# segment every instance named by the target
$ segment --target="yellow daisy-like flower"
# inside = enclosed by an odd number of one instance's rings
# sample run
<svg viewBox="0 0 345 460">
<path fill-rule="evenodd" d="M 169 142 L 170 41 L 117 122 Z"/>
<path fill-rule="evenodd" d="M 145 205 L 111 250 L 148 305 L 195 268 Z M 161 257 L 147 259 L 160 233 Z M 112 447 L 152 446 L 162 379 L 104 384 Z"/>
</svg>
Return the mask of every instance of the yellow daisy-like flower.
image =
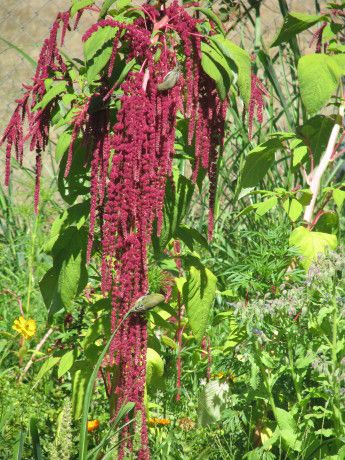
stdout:
<svg viewBox="0 0 345 460">
<path fill-rule="evenodd" d="M 152 418 L 148 419 L 148 424 L 152 426 L 153 425 L 158 425 L 163 426 L 168 425 L 170 424 L 170 420 L 166 419 L 155 418 Z"/>
<path fill-rule="evenodd" d="M 23 316 L 20 316 L 19 319 L 14 320 L 14 322 L 12 326 L 12 329 L 18 332 L 26 339 L 28 339 L 32 337 L 36 334 L 36 321 L 32 319 L 30 319 L 26 320 Z"/>
<path fill-rule="evenodd" d="M 98 429 L 100 424 L 99 420 L 95 419 L 87 422 L 87 428 L 88 432 L 92 432 Z"/>
</svg>

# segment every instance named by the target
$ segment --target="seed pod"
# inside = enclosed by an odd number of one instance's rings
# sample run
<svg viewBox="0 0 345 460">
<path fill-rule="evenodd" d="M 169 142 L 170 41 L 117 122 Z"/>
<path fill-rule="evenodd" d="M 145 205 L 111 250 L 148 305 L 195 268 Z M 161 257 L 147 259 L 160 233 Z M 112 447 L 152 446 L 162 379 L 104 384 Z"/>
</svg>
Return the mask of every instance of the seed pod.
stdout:
<svg viewBox="0 0 345 460">
<path fill-rule="evenodd" d="M 140 313 L 148 311 L 152 309 L 164 301 L 164 297 L 162 294 L 156 293 L 152 293 L 154 294 L 148 294 L 141 297 L 136 301 L 132 309 L 131 308 L 131 313 Z"/>
<path fill-rule="evenodd" d="M 170 89 L 174 87 L 177 83 L 179 79 L 181 74 L 179 65 L 177 65 L 174 69 L 167 73 L 162 82 L 157 85 L 158 90 L 161 91 L 165 91 Z"/>
</svg>

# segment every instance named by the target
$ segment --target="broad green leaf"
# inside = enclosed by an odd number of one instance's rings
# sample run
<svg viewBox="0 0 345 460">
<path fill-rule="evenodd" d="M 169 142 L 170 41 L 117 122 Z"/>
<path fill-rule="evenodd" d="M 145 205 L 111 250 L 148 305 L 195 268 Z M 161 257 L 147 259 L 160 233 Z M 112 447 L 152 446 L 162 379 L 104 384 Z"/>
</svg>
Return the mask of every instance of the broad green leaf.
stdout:
<svg viewBox="0 0 345 460">
<path fill-rule="evenodd" d="M 147 348 L 146 367 L 146 383 L 148 387 L 155 387 L 159 386 L 163 376 L 164 372 L 164 363 L 161 357 L 155 350 L 151 348 Z"/>
<path fill-rule="evenodd" d="M 285 16 L 283 25 L 281 29 L 273 41 L 270 47 L 278 46 L 283 43 L 287 42 L 301 32 L 308 29 L 315 24 L 328 18 L 326 16 L 316 15 L 307 15 L 309 14 L 291 12 Z"/>
<path fill-rule="evenodd" d="M 165 335 L 164 334 L 161 338 L 162 343 L 170 348 L 174 350 L 176 350 L 178 347 L 177 343 L 175 341 L 169 337 Z"/>
<path fill-rule="evenodd" d="M 183 286 L 183 298 L 186 308 L 186 312 L 189 324 L 197 341 L 201 341 L 204 335 L 209 322 L 210 309 L 213 304 L 215 296 L 217 279 L 213 273 L 206 268 L 202 268 L 192 265 L 187 275 L 187 281 Z"/>
<path fill-rule="evenodd" d="M 199 395 L 198 408 L 198 425 L 204 427 L 220 420 L 227 406 L 227 400 L 229 396 L 229 385 L 226 383 L 222 383 L 217 380 L 210 380 L 206 385 L 202 387 Z"/>
<path fill-rule="evenodd" d="M 90 61 L 95 57 L 96 53 L 102 51 L 102 48 L 109 42 L 114 39 L 118 31 L 118 27 L 104 26 L 106 27 L 101 27 L 92 34 L 87 40 L 84 44 L 84 54 L 86 61 Z"/>
<path fill-rule="evenodd" d="M 268 199 L 256 204 L 256 213 L 258 216 L 262 216 L 264 215 L 276 206 L 278 201 L 277 199 L 278 198 L 274 196 L 270 198 L 268 198 Z"/>
<path fill-rule="evenodd" d="M 289 242 L 291 246 L 296 248 L 298 252 L 302 257 L 302 264 L 306 270 L 307 270 L 312 262 L 317 258 L 318 254 L 322 254 L 328 249 L 334 250 L 337 246 L 337 238 L 335 235 L 324 233 L 311 231 L 304 227 L 296 227 L 291 234 Z"/>
<path fill-rule="evenodd" d="M 40 288 L 46 305 L 49 310 L 49 319 L 51 320 L 53 314 L 63 308 L 69 308 L 77 295 L 84 289 L 88 279 L 85 256 L 87 235 L 84 229 L 79 230 L 74 226 L 66 228 L 60 233 L 51 250 L 51 254 L 53 258 L 53 266 L 46 274 L 40 282 Z"/>
<path fill-rule="evenodd" d="M 84 202 L 79 203 L 70 207 L 65 211 L 53 222 L 48 239 L 43 245 L 43 249 L 46 253 L 50 253 L 63 230 L 70 226 L 75 226 L 79 230 L 83 227 L 89 214 L 90 206 L 89 200 Z"/>
<path fill-rule="evenodd" d="M 115 3 L 117 3 L 117 0 L 105 0 L 102 5 L 99 16 L 99 19 L 103 19 L 107 14 L 107 13 L 111 6 Z"/>
<path fill-rule="evenodd" d="M 71 142 L 71 132 L 69 131 L 64 131 L 64 132 L 60 134 L 56 145 L 55 156 L 56 162 L 60 161 L 63 156 L 67 151 Z"/>
<path fill-rule="evenodd" d="M 44 362 L 39 371 L 36 377 L 35 382 L 35 387 L 41 379 L 60 361 L 60 358 L 58 357 L 51 356 Z"/>
<path fill-rule="evenodd" d="M 233 74 L 225 58 L 212 47 L 203 41 L 201 44 L 202 56 L 201 64 L 204 71 L 209 76 L 215 81 L 219 95 L 222 100 L 226 100 L 225 99 L 230 89 L 231 82 L 233 78 Z"/>
<path fill-rule="evenodd" d="M 209 250 L 209 246 L 206 238 L 197 231 L 196 229 L 188 227 L 187 225 L 180 225 L 176 231 L 176 237 L 182 241 L 191 251 L 194 251 L 195 244 L 198 244 L 204 248 L 204 249 Z"/>
<path fill-rule="evenodd" d="M 79 137 L 74 144 L 72 155 L 72 164 L 68 176 L 64 177 L 68 153 L 67 150 L 61 160 L 60 165 L 58 179 L 58 189 L 61 196 L 69 205 L 73 204 L 77 199 L 78 197 L 82 196 L 89 195 L 90 191 L 90 185 L 88 172 L 90 167 L 90 157 L 88 154 L 88 150 L 83 145 L 82 141 Z"/>
<path fill-rule="evenodd" d="M 43 96 L 42 100 L 37 104 L 35 106 L 33 110 L 35 111 L 39 109 L 43 109 L 54 99 L 61 94 L 65 92 L 66 92 L 67 82 L 63 81 L 65 82 L 58 83 L 57 85 L 50 87 L 50 88 L 47 93 Z"/>
<path fill-rule="evenodd" d="M 247 105 L 249 104 L 251 89 L 251 62 L 250 58 L 249 53 L 221 35 L 214 35 L 209 38 L 217 45 L 217 47 L 221 50 L 223 54 L 234 62 L 237 68 L 238 79 L 237 82 L 241 95 L 244 101 Z"/>
<path fill-rule="evenodd" d="M 98 53 L 94 56 L 87 69 L 87 79 L 89 84 L 93 83 L 95 79 L 96 79 L 107 64 L 111 56 L 112 50 L 112 48 L 113 47 L 109 46 L 104 48 Z"/>
<path fill-rule="evenodd" d="M 62 377 L 65 374 L 71 369 L 73 365 L 77 355 L 77 349 L 72 349 L 74 350 L 70 350 L 63 355 L 62 354 L 58 368 L 58 378 Z"/>
<path fill-rule="evenodd" d="M 240 174 L 238 189 L 256 186 L 261 181 L 275 161 L 275 154 L 278 149 L 282 147 L 280 140 L 273 138 L 263 143 L 251 150 L 246 158 Z"/>
<path fill-rule="evenodd" d="M 316 115 L 305 122 L 303 125 L 298 127 L 296 131 L 298 135 L 302 140 L 304 145 L 309 146 L 311 152 L 312 152 L 314 164 L 314 168 L 319 162 L 321 157 L 326 149 L 331 132 L 334 125 L 334 120 L 328 116 L 320 115 Z"/>
<path fill-rule="evenodd" d="M 309 353 L 305 356 L 303 356 L 295 360 L 295 367 L 298 369 L 303 369 L 308 367 L 315 359 L 315 354 L 313 353 Z"/>
<path fill-rule="evenodd" d="M 293 167 L 295 167 L 301 163 L 302 161 L 306 156 L 308 152 L 307 146 L 303 145 L 298 147 L 293 151 Z"/>
<path fill-rule="evenodd" d="M 84 399 L 89 380 L 93 371 L 92 363 L 87 360 L 81 360 L 75 362 L 71 370 L 72 372 L 72 410 L 74 419 L 79 419 L 82 412 L 83 408 Z"/>
<path fill-rule="evenodd" d="M 345 200 L 345 190 L 335 189 L 333 191 L 333 198 L 336 204 L 340 211 L 342 207 Z"/>
<path fill-rule="evenodd" d="M 50 318 L 55 313 L 63 308 L 61 300 L 58 294 L 57 286 L 58 282 L 59 272 L 58 268 L 53 267 L 48 270 L 39 283 L 40 290 L 46 307 L 48 309 Z"/>
<path fill-rule="evenodd" d="M 321 215 L 318 220 L 314 228 L 315 231 L 320 232 L 333 234 L 337 234 L 339 229 L 339 218 L 337 213 L 330 211 L 328 211 Z"/>
<path fill-rule="evenodd" d="M 63 260 L 60 271 L 58 281 L 58 290 L 62 303 L 65 308 L 71 307 L 73 301 L 78 293 L 80 293 L 82 289 L 87 284 L 87 272 L 85 266 L 85 261 L 84 256 L 79 247 L 76 251 L 72 251 L 67 258 Z"/>
<path fill-rule="evenodd" d="M 90 325 L 86 332 L 85 337 L 83 341 L 83 347 L 84 349 L 95 343 L 99 338 L 108 337 L 110 333 L 110 325 L 108 313 L 99 317 Z"/>
<path fill-rule="evenodd" d="M 286 199 L 283 204 L 283 207 L 292 222 L 296 222 L 298 218 L 299 218 L 303 211 L 303 206 L 299 201 L 294 198 L 290 198 L 292 199 Z"/>
<path fill-rule="evenodd" d="M 283 409 L 277 407 L 275 411 L 275 415 L 276 415 L 279 428 L 281 436 L 288 446 L 290 448 L 296 451 L 301 451 L 301 443 L 298 439 L 298 432 L 297 425 L 291 413 Z"/>
<path fill-rule="evenodd" d="M 335 91 L 339 83 L 340 77 L 344 74 L 344 70 L 339 65 L 336 60 L 336 56 L 331 56 L 324 54 L 310 54 L 300 58 L 298 62 L 298 78 L 300 86 L 301 95 L 303 103 L 310 114 L 314 114 L 326 104 Z"/>
<path fill-rule="evenodd" d="M 75 0 L 77 1 L 73 1 L 73 4 L 71 8 L 71 17 L 74 17 L 77 12 L 82 9 L 86 7 L 90 6 L 94 4 L 94 0 Z"/>
</svg>

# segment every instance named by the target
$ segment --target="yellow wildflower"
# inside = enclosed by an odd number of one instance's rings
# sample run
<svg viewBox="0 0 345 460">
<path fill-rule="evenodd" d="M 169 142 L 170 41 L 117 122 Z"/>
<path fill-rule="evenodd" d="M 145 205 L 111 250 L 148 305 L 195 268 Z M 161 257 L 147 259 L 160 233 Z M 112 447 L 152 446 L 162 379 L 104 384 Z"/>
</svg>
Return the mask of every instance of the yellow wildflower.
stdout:
<svg viewBox="0 0 345 460">
<path fill-rule="evenodd" d="M 28 339 L 32 337 L 36 334 L 36 321 L 32 319 L 30 319 L 26 320 L 23 316 L 20 316 L 19 319 L 14 320 L 14 322 L 12 326 L 12 329 L 18 332 L 26 339 Z"/>
<path fill-rule="evenodd" d="M 149 419 L 148 420 L 148 424 L 151 425 L 159 425 L 163 426 L 168 425 L 170 424 L 170 420 L 166 419 L 155 418 L 151 418 Z"/>
<path fill-rule="evenodd" d="M 99 420 L 95 419 L 87 422 L 87 428 L 88 432 L 92 432 L 98 429 L 100 424 Z"/>
</svg>

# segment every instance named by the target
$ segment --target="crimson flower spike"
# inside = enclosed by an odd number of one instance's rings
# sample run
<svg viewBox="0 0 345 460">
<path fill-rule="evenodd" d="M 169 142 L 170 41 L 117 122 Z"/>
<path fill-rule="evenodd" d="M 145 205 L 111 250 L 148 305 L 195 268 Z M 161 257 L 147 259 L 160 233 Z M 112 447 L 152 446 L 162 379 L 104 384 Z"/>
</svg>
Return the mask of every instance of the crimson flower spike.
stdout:
<svg viewBox="0 0 345 460">
<path fill-rule="evenodd" d="M 253 72 L 251 75 L 251 95 L 249 105 L 249 129 L 248 136 L 250 141 L 252 138 L 252 131 L 254 118 L 256 113 L 256 117 L 257 121 L 261 124 L 263 122 L 263 118 L 264 96 L 270 96 L 267 90 L 257 76 Z"/>
</svg>

